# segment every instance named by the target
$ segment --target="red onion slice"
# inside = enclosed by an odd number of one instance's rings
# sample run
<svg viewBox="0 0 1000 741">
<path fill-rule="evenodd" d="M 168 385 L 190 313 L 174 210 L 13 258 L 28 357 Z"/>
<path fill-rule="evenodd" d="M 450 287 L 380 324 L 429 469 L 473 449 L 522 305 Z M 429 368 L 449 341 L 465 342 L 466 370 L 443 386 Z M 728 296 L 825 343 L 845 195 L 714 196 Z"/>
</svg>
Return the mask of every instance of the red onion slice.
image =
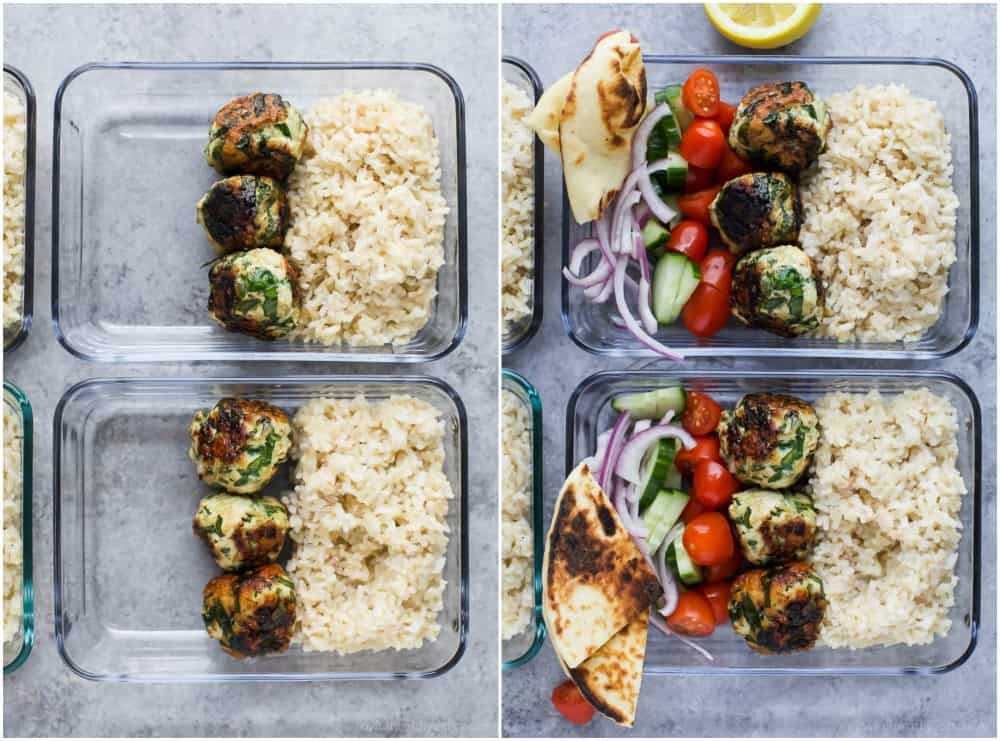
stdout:
<svg viewBox="0 0 1000 741">
<path fill-rule="evenodd" d="M 574 275 L 579 275 L 585 258 L 594 251 L 600 249 L 599 241 L 595 238 L 589 238 L 580 241 L 574 248 L 570 258 L 569 269 Z"/>
<path fill-rule="evenodd" d="M 562 273 L 565 279 L 572 285 L 587 288 L 597 285 L 601 285 L 609 279 L 612 271 L 611 267 L 607 261 L 602 260 L 600 264 L 588 275 L 581 277 L 575 276 L 569 267 L 564 267 Z"/>
<path fill-rule="evenodd" d="M 617 308 L 624 321 L 629 332 L 633 334 L 639 342 L 651 350 L 670 359 L 677 360 L 684 360 L 683 354 L 671 350 L 651 337 L 644 331 L 630 311 L 624 296 L 625 270 L 627 266 L 627 259 L 621 258 L 615 269 L 613 282 Z"/>
<path fill-rule="evenodd" d="M 667 159 L 662 159 L 641 167 L 636 171 L 640 173 L 637 179 L 637 185 L 645 202 L 653 214 L 666 226 L 676 215 L 675 211 L 664 201 L 657 194 L 650 178 L 651 174 L 667 169 Z"/>
<path fill-rule="evenodd" d="M 631 156 L 633 169 L 638 167 L 646 161 L 649 137 L 657 123 L 668 115 L 673 115 L 667 103 L 662 103 L 649 112 L 640 124 L 633 136 Z"/>
<path fill-rule="evenodd" d="M 617 464 L 618 457 L 624 444 L 631 416 L 628 412 L 622 412 L 612 429 L 607 448 L 602 462 L 600 475 L 598 479 L 598 484 L 605 493 L 609 492 L 608 486 L 612 481 L 612 475 Z"/>
<path fill-rule="evenodd" d="M 695 440 L 688 432 L 679 426 L 671 425 L 656 425 L 631 437 L 623 447 L 617 460 L 615 475 L 630 483 L 639 484 L 641 462 L 648 449 L 655 443 L 661 439 L 672 438 L 678 439 L 687 450 L 695 447 Z"/>
<path fill-rule="evenodd" d="M 638 305 L 639 315 L 645 329 L 650 335 L 654 335 L 658 329 L 658 323 L 652 311 L 651 304 L 651 272 L 648 257 L 640 236 L 636 235 L 635 240 L 635 249 L 640 267 L 641 275 L 638 292 Z"/>
</svg>

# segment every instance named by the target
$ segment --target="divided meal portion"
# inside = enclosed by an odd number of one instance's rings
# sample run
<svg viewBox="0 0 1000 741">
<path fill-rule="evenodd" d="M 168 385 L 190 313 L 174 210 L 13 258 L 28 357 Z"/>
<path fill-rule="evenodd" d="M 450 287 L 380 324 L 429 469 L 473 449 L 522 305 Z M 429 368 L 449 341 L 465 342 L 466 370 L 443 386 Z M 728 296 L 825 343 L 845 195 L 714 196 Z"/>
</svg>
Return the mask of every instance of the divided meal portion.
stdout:
<svg viewBox="0 0 1000 741">
<path fill-rule="evenodd" d="M 25 273 L 25 253 L 27 152 L 27 116 L 25 102 L 22 97 L 7 89 L 5 84 L 4 97 L 4 126 L 3 149 L 4 160 L 3 183 L 3 324 L 5 337 L 16 334 L 24 316 L 23 304 Z"/>
<path fill-rule="evenodd" d="M 15 407 L 8 400 L 5 392 L 3 415 L 4 438 L 3 469 L 4 488 L 3 509 L 3 640 L 6 658 L 9 647 L 14 649 L 13 654 L 17 653 L 23 640 L 23 563 L 22 522 L 23 468 L 22 451 L 23 431 L 22 420 Z"/>
</svg>

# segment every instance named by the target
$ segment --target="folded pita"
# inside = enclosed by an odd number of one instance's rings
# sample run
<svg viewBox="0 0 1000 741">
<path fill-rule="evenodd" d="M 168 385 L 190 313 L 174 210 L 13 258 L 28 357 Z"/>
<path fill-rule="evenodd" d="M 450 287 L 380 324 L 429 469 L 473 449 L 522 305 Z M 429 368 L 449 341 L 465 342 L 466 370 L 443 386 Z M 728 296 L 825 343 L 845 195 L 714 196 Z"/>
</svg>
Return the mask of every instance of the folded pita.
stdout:
<svg viewBox="0 0 1000 741">
<path fill-rule="evenodd" d="M 528 126 L 533 129 L 542 142 L 546 146 L 557 155 L 561 154 L 559 139 L 559 127 L 562 110 L 573 81 L 575 70 L 569 72 L 545 91 L 531 113 L 523 119 Z"/>
<path fill-rule="evenodd" d="M 547 536 L 543 562 L 543 614 L 555 652 L 570 670 L 577 668 L 658 599 L 662 592 L 658 581 L 647 561 L 622 523 L 610 501 L 591 474 L 586 464 L 581 464 L 568 476 L 556 503 L 552 523 Z"/>
</svg>

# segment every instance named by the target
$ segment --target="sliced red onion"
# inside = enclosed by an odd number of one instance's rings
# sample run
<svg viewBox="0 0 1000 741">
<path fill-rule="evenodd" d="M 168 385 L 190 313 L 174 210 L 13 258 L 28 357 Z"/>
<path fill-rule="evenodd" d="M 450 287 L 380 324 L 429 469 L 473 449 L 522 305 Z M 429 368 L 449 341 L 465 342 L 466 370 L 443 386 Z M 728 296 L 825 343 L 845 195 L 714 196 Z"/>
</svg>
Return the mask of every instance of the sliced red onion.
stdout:
<svg viewBox="0 0 1000 741">
<path fill-rule="evenodd" d="M 643 432 L 648 429 L 652 426 L 652 420 L 648 419 L 642 419 L 635 422 L 633 426 L 632 433 L 634 435 Z"/>
<path fill-rule="evenodd" d="M 636 206 L 634 210 L 634 214 L 638 223 L 640 231 L 645 226 L 652 214 L 647 204 L 643 201 Z"/>
<path fill-rule="evenodd" d="M 607 449 L 603 458 L 598 483 L 601 489 L 607 493 L 609 491 L 608 486 L 612 480 L 612 475 L 617 464 L 618 457 L 624 444 L 627 431 L 632 416 L 627 412 L 622 412 L 611 431 Z"/>
<path fill-rule="evenodd" d="M 597 447 L 594 455 L 584 460 L 592 474 L 599 474 L 603 461 L 614 428 L 612 428 L 599 434 L 596 443 Z"/>
<path fill-rule="evenodd" d="M 650 267 L 647 254 L 640 237 L 636 234 L 635 243 L 635 249 L 640 267 L 641 276 L 638 289 L 638 302 L 639 316 L 645 329 L 650 335 L 654 335 L 658 329 L 658 323 L 652 311 L 651 304 L 651 284 Z"/>
<path fill-rule="evenodd" d="M 709 661 L 714 663 L 714 658 L 711 653 L 705 649 L 696 642 L 676 633 L 670 629 L 662 615 L 657 610 L 650 610 L 650 623 L 667 635 L 671 636 L 676 638 L 696 651 Z"/>
<path fill-rule="evenodd" d="M 631 234 L 632 222 L 631 208 L 641 201 L 642 196 L 639 191 L 633 190 L 623 195 L 619 195 L 614 218 L 612 224 L 611 241 L 612 251 L 621 254 L 631 254 L 633 249 L 633 243 Z"/>
<path fill-rule="evenodd" d="M 595 293 L 592 298 L 589 295 L 593 303 L 600 304 L 605 303 L 611 296 L 613 292 L 613 280 L 609 279 L 602 285 L 600 290 Z M 596 286 L 592 288 L 587 290 L 595 290 Z"/>
<path fill-rule="evenodd" d="M 679 589 L 670 567 L 666 564 L 666 550 L 673 539 L 669 533 L 656 552 L 656 570 L 663 592 L 664 604 L 658 609 L 661 615 L 668 616 L 676 610 L 679 596 Z"/>
<path fill-rule="evenodd" d="M 612 500 L 620 519 L 627 530 L 634 539 L 642 539 L 644 542 L 648 535 L 648 531 L 633 515 L 629 508 L 626 495 L 623 489 L 620 485 L 616 487 L 616 493 Z"/>
<path fill-rule="evenodd" d="M 667 169 L 667 159 L 660 159 L 646 166 L 642 166 L 638 169 L 640 173 L 637 179 L 637 186 L 650 210 L 665 226 L 677 215 L 675 211 L 657 194 L 650 178 L 651 174 Z"/>
<path fill-rule="evenodd" d="M 673 418 L 674 418 L 675 414 L 673 410 L 668 410 L 661 420 L 659 421 L 658 425 L 665 425 L 670 423 Z"/>
<path fill-rule="evenodd" d="M 684 356 L 680 353 L 671 350 L 651 337 L 644 331 L 630 311 L 625 301 L 624 292 L 625 269 L 628 263 L 624 259 L 619 261 L 615 269 L 613 282 L 617 308 L 626 324 L 626 328 L 646 347 L 661 355 L 674 360 L 683 360 Z"/>
<path fill-rule="evenodd" d="M 627 326 L 624 320 L 617 314 L 613 314 L 610 318 L 611 324 L 618 328 L 623 329 L 627 329 Z"/>
<path fill-rule="evenodd" d="M 607 262 L 602 260 L 600 264 L 588 275 L 581 277 L 575 276 L 569 267 L 564 267 L 562 273 L 566 280 L 572 285 L 585 288 L 597 285 L 601 285 L 609 279 L 612 271 L 611 267 Z"/>
<path fill-rule="evenodd" d="M 631 437 L 623 447 L 617 460 L 615 474 L 628 482 L 637 484 L 640 479 L 640 472 L 641 462 L 647 450 L 660 439 L 669 438 L 677 438 L 687 450 L 695 447 L 695 440 L 687 431 L 680 427 L 673 425 L 656 425 Z"/>
<path fill-rule="evenodd" d="M 633 137 L 631 154 L 632 167 L 636 168 L 645 162 L 648 148 L 648 140 L 657 123 L 668 115 L 672 115 L 670 108 L 666 103 L 662 103 L 649 112 L 640 124 Z"/>
<path fill-rule="evenodd" d="M 600 249 L 600 244 L 597 238 L 589 238 L 581 241 L 574 247 L 569 264 L 569 270 L 575 275 L 579 275 L 585 258 L 594 251 Z"/>
</svg>

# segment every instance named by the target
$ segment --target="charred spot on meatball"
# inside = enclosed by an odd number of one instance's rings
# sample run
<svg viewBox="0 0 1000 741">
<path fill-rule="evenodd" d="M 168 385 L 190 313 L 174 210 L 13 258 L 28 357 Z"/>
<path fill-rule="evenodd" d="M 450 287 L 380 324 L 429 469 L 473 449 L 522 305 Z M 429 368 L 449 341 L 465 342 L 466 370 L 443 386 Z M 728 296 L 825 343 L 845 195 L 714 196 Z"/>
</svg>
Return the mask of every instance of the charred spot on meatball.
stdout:
<svg viewBox="0 0 1000 741">
<path fill-rule="evenodd" d="M 818 328 L 823 308 L 823 295 L 822 284 L 812 261 L 804 251 L 792 245 L 783 245 L 757 251 L 741 258 L 734 267 L 731 300 L 732 314 L 745 325 L 756 327 L 784 336 L 792 337 L 801 335 Z"/>
<path fill-rule="evenodd" d="M 811 648 L 819 637 L 827 605 L 822 580 L 805 562 L 794 562 L 785 565 L 748 571 L 736 577 L 731 587 L 728 608 L 729 616 L 734 632 L 743 637 L 752 649 L 765 654 L 794 652 Z"/>
<path fill-rule="evenodd" d="M 268 654 L 285 652 L 290 645 L 296 613 L 296 591 L 294 583 L 279 564 L 268 564 L 241 574 L 226 574 L 210 581 L 204 588 L 202 616 L 208 635 L 218 641 L 225 652 L 238 659 Z"/>
<path fill-rule="evenodd" d="M 710 219 L 731 252 L 738 254 L 761 248 L 798 240 L 801 219 L 801 206 L 796 186 L 786 175 L 779 173 L 756 172 L 737 177 L 724 184 L 710 206 Z"/>
<path fill-rule="evenodd" d="M 208 164 L 222 174 L 242 173 L 257 174 L 283 180 L 292 172 L 304 150 L 308 128 L 299 111 L 279 95 L 256 92 L 230 101 L 217 112 L 210 129 L 205 155 Z"/>
<path fill-rule="evenodd" d="M 281 553 L 289 527 L 288 512 L 284 505 L 274 497 L 257 497 L 220 493 L 216 493 L 203 498 L 193 521 L 194 532 L 207 544 L 217 564 L 225 571 L 239 571 L 247 568 L 275 562 Z"/>
<path fill-rule="evenodd" d="M 197 204 L 197 219 L 214 249 L 220 254 L 257 248 L 281 248 L 289 225 L 289 207 L 283 188 L 276 180 L 265 176 L 238 175 L 216 181 Z"/>
</svg>

